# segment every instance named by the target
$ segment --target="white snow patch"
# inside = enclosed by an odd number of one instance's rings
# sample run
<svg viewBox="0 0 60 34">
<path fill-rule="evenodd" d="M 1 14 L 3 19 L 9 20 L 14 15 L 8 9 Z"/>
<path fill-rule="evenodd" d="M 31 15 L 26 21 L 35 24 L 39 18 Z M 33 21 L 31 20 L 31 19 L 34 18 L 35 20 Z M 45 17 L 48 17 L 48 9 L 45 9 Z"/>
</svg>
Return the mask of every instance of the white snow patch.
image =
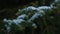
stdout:
<svg viewBox="0 0 60 34">
<path fill-rule="evenodd" d="M 21 10 L 25 11 L 34 10 L 36 10 L 36 8 L 32 6 L 30 6 Z"/>
<path fill-rule="evenodd" d="M 42 10 L 45 9 L 51 9 L 53 7 L 47 6 L 41 6 L 36 9 Z"/>
<path fill-rule="evenodd" d="M 23 14 L 19 16 L 18 15 L 17 19 L 23 19 L 28 16 L 25 14 Z"/>
<path fill-rule="evenodd" d="M 12 20 L 7 20 L 6 18 L 4 19 L 3 20 L 3 21 L 8 23 L 10 26 L 12 22 Z"/>
<path fill-rule="evenodd" d="M 18 25 L 23 22 L 26 20 L 20 19 L 16 19 L 18 20 L 14 19 L 13 22 L 14 23 L 17 25 Z"/>
<path fill-rule="evenodd" d="M 31 25 L 35 28 L 37 28 L 37 25 L 34 23 Z"/>
</svg>

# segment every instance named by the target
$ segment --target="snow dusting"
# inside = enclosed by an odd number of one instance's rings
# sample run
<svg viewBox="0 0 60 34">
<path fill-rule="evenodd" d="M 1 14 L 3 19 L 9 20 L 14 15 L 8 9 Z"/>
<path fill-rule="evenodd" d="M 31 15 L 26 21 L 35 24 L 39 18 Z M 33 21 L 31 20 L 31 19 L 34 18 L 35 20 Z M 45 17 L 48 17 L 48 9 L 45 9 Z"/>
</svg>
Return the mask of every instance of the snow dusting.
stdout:
<svg viewBox="0 0 60 34">
<path fill-rule="evenodd" d="M 54 6 L 53 7 L 54 3 L 53 3 L 49 6 L 38 6 L 40 7 L 29 6 L 25 8 L 22 9 L 23 12 L 26 11 L 26 13 L 31 10 L 34 11 L 36 11 L 36 13 L 32 15 L 33 16 L 26 21 L 31 22 L 37 18 L 42 17 L 44 14 L 45 16 L 45 11 L 44 10 L 52 9 Z M 23 20 L 29 16 L 25 14 L 22 14 L 20 15 L 15 19 L 12 20 L 8 19 L 4 18 L 6 19 L 3 19 L 3 21 L 8 23 L 10 26 L 12 23 L 16 23 L 14 24 L 18 25 L 23 22 L 27 20 Z M 36 24 L 33 23 L 32 26 L 35 27 L 36 27 Z M 9 26 L 6 28 L 9 29 Z M 57 2 L 57 0 L 54 1 Z M 21 11 L 20 9 L 19 11 Z"/>
</svg>

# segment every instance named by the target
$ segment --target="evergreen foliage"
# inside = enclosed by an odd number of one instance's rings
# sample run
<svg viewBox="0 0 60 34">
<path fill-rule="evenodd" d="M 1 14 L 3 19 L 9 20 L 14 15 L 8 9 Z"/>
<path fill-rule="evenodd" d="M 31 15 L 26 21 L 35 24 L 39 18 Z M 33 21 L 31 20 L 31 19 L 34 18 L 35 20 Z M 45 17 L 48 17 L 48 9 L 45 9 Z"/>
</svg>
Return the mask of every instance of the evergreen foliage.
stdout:
<svg viewBox="0 0 60 34">
<path fill-rule="evenodd" d="M 18 9 L 18 11 L 16 9 L 17 13 L 15 12 L 12 13 L 11 16 L 13 16 L 12 14 L 15 14 L 16 13 L 17 16 L 15 18 L 13 17 L 13 18 L 10 17 L 9 19 L 8 16 L 7 17 L 4 17 L 4 14 L 2 20 L 0 19 L 0 25 L 1 27 L 0 27 L 0 34 L 60 34 L 60 2 L 56 2 L 56 3 L 54 3 L 54 7 L 53 8 L 50 8 L 50 6 L 39 6 L 40 7 L 28 6 L 28 7 L 24 7 L 23 9 Z M 41 7 L 44 7 L 44 8 L 41 8 Z M 55 9 L 54 7 L 56 7 Z M 46 7 L 48 7 L 46 8 Z M 47 9 L 47 8 L 49 8 Z M 45 9 L 44 9 L 45 8 Z M 8 12 L 7 13 L 8 13 Z M 5 14 L 5 13 L 4 13 Z M 6 16 L 6 15 L 5 16 Z M 10 15 L 9 16 L 10 16 Z"/>
</svg>

